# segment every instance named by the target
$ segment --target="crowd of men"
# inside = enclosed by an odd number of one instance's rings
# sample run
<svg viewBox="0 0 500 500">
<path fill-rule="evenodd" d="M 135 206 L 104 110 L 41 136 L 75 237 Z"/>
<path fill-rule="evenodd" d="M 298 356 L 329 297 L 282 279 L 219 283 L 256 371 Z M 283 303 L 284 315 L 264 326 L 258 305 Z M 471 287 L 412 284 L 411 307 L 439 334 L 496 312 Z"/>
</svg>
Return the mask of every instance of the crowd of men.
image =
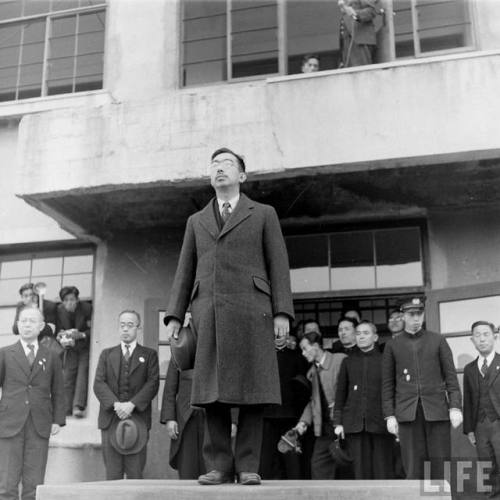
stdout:
<svg viewBox="0 0 500 500">
<path fill-rule="evenodd" d="M 170 463 L 182 479 L 197 478 L 201 486 L 234 483 L 257 486 L 263 479 L 355 479 L 424 478 L 428 463 L 431 478 L 444 478 L 443 465 L 451 456 L 450 429 L 461 426 L 481 458 L 499 464 L 500 452 L 500 357 L 495 351 L 496 332 L 493 324 L 478 320 L 471 327 L 472 341 L 480 356 L 464 369 L 464 420 L 462 416 L 462 399 L 452 355 L 445 336 L 424 329 L 424 297 L 411 297 L 389 316 L 390 339 L 380 343 L 376 325 L 347 310 L 338 323 L 338 341 L 325 350 L 319 322 L 312 320 L 298 324 L 292 336 L 290 327 L 294 317 L 287 253 L 276 212 L 270 206 L 257 203 L 239 191 L 247 176 L 244 158 L 225 147 L 214 151 L 210 160 L 210 181 L 216 194 L 206 207 L 189 218 L 164 322 L 174 350 L 190 350 L 189 338 L 195 338 L 193 364 L 187 370 L 170 362 L 164 390 L 160 419 L 172 441 Z M 0 500 L 18 499 L 18 484 L 22 481 L 22 499 L 35 499 L 36 486 L 43 482 L 50 434 L 57 433 L 68 415 L 81 417 L 86 405 L 86 394 L 78 394 L 79 383 L 86 386 L 88 367 L 91 309 L 81 302 L 76 287 L 65 287 L 60 291 L 61 305 L 41 300 L 32 285 L 20 289 L 22 301 L 17 310 L 14 330 L 21 339 L 0 351 Z M 151 418 L 151 405 L 159 390 L 158 352 L 136 342 L 142 325 L 139 312 L 124 309 L 118 316 L 118 344 L 101 352 L 92 386 L 100 404 L 98 426 L 101 431 L 103 456 L 107 479 L 141 479 L 146 461 Z M 493 494 L 500 494 L 499 468 L 494 466 L 489 476 Z M 190 326 L 181 327 L 189 311 Z M 56 329 L 46 328 L 52 318 Z"/>
</svg>

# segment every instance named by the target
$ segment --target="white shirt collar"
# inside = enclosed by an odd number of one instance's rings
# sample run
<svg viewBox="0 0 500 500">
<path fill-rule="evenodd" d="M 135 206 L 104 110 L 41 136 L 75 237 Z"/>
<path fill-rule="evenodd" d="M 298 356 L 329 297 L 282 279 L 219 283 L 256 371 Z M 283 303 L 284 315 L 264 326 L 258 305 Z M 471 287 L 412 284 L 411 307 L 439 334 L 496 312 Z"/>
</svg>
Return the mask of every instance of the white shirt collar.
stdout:
<svg viewBox="0 0 500 500">
<path fill-rule="evenodd" d="M 324 352 L 322 357 L 321 358 L 319 362 L 316 362 L 316 366 L 319 368 L 323 368 L 323 366 L 326 356 L 326 352 Z"/>
<path fill-rule="evenodd" d="M 227 200 L 230 204 L 230 212 L 232 213 L 234 210 L 239 200 L 240 196 L 239 192 L 236 196 L 228 200 Z M 219 206 L 219 212 L 222 213 L 223 207 L 223 205 L 226 201 L 217 198 L 218 208 Z"/>
<path fill-rule="evenodd" d="M 29 347 L 28 349 L 28 342 L 22 339 L 20 339 L 20 341 L 23 347 L 25 354 L 28 355 L 30 351 Z M 36 339 L 31 342 L 29 342 L 29 344 L 33 344 L 34 346 L 34 355 L 36 356 L 37 354 L 39 345 L 38 344 L 38 340 Z"/>
<path fill-rule="evenodd" d="M 129 350 L 130 356 L 133 353 L 137 345 L 137 340 L 135 340 L 127 344 L 130 346 Z M 121 342 L 121 344 L 122 354 L 125 355 L 126 351 L 125 343 L 123 342 Z"/>
<path fill-rule="evenodd" d="M 495 356 L 496 352 L 494 349 L 486 358 L 487 366 L 489 367 L 491 364 Z M 478 367 L 480 371 L 484 361 L 482 360 L 486 359 L 481 355 L 479 355 L 477 362 Z"/>
</svg>

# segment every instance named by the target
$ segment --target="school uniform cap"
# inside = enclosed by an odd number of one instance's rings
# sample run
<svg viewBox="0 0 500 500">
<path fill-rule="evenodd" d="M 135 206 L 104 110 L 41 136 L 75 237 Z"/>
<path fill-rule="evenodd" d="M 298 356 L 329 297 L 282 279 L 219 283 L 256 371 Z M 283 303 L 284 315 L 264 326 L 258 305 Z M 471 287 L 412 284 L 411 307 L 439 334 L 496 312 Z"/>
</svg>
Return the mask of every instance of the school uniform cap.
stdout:
<svg viewBox="0 0 500 500">
<path fill-rule="evenodd" d="M 425 308 L 425 297 L 421 296 L 415 296 L 417 297 L 412 297 L 404 301 L 399 309 L 403 312 L 411 310 L 416 310 L 423 311 Z"/>
</svg>

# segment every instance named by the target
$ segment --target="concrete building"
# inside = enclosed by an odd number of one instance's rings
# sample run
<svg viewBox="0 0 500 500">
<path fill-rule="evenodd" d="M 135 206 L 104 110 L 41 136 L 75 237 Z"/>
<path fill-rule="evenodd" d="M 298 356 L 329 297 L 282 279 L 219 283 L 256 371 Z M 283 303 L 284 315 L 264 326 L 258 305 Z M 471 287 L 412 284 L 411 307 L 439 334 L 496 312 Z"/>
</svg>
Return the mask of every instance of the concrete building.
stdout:
<svg viewBox="0 0 500 500">
<path fill-rule="evenodd" d="M 170 0 L 70 0 L 66 2 L 17 0 L 0 3 L 0 145 L 2 178 L 0 208 L 0 344 L 14 342 L 11 330 L 18 287 L 28 280 L 48 283 L 48 298 L 56 298 L 61 284 L 76 284 L 94 306 L 90 369 L 92 380 L 100 350 L 117 342 L 117 313 L 128 307 L 144 315 L 143 343 L 158 347 L 164 376 L 170 352 L 160 323 L 175 270 L 186 218 L 212 197 L 206 171 L 211 151 L 224 145 L 244 154 L 250 176 L 244 191 L 277 209 L 288 244 L 297 319 L 316 317 L 331 338 L 342 310 L 355 308 L 382 328 L 398 300 L 413 293 L 425 293 L 428 305 L 427 326 L 448 336 L 460 370 L 474 355 L 465 334 L 473 320 L 481 318 L 500 323 L 500 160 L 498 76 L 500 72 L 500 12 L 494 0 L 447 1 L 383 0 L 384 14 L 377 17 L 379 43 L 376 65 L 338 69 L 338 10 L 335 2 L 316 1 Z M 61 482 L 102 479 L 103 472 L 97 427 L 97 401 L 92 394 L 85 419 L 72 419 L 51 444 L 46 481 Z M 168 440 L 164 428 L 155 423 L 147 468 L 148 477 L 176 477 L 167 465 Z M 305 75 L 298 72 L 305 53 L 319 53 L 322 71 Z M 454 439 L 457 453 L 471 453 L 458 431 Z"/>
</svg>

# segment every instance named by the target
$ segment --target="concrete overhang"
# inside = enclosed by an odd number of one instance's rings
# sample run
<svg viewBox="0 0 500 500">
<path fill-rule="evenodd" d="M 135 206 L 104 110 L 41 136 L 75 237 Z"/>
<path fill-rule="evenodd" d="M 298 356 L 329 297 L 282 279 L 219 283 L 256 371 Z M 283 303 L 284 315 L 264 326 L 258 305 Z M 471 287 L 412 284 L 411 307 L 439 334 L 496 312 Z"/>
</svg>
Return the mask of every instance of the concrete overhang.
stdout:
<svg viewBox="0 0 500 500">
<path fill-rule="evenodd" d="M 243 191 L 254 199 L 275 206 L 285 228 L 297 228 L 304 225 L 346 224 L 362 221 L 423 217 L 429 211 L 454 210 L 500 204 L 500 154 L 496 159 L 377 168 L 365 166 L 339 172 L 337 168 L 311 168 L 264 175 L 254 174 L 244 185 Z M 148 184 L 102 186 L 91 188 L 20 196 L 27 202 L 57 220 L 63 228 L 84 239 L 110 239 L 115 233 L 162 228 L 179 229 L 184 227 L 187 217 L 204 206 L 214 194 L 207 177 L 177 182 L 160 182 Z"/>
</svg>

